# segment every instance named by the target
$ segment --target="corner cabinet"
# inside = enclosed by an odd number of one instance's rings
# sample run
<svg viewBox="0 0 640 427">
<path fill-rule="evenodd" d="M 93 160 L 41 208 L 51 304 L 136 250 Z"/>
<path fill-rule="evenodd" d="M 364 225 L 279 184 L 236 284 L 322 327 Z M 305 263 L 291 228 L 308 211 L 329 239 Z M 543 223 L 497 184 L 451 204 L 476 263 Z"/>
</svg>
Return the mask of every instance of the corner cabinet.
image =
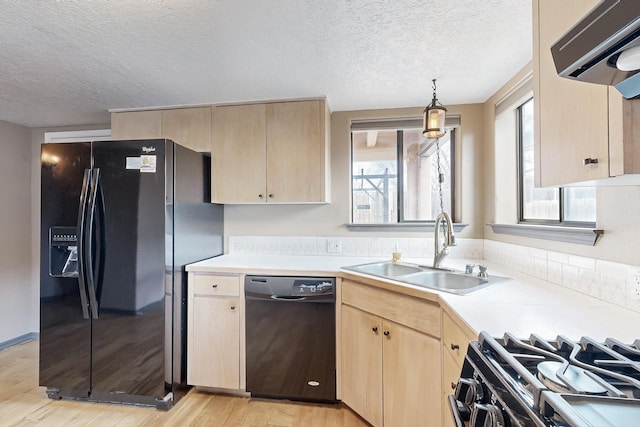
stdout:
<svg viewBox="0 0 640 427">
<path fill-rule="evenodd" d="M 640 154 L 639 144 L 633 144 L 633 135 L 639 132 L 640 105 L 638 100 L 625 100 L 614 87 L 576 81 L 558 76 L 550 50 L 551 46 L 597 4 L 599 0 L 533 0 L 534 94 L 535 103 L 534 124 L 536 185 L 545 187 L 581 183 L 591 184 L 610 177 L 640 172 L 640 163 L 636 160 Z"/>
<path fill-rule="evenodd" d="M 113 139 L 150 139 L 163 138 L 170 139 L 190 149 L 201 152 L 211 152 L 212 126 L 212 106 L 201 107 L 142 111 L 115 112 L 111 114 L 111 131 Z"/>
<path fill-rule="evenodd" d="M 213 110 L 212 170 L 212 201 L 216 203 L 241 204 L 260 203 L 325 203 L 329 201 L 329 114 L 325 100 L 312 100 L 256 104 L 219 106 Z"/>
<path fill-rule="evenodd" d="M 245 388 L 243 353 L 243 307 L 244 303 L 241 297 L 240 275 L 219 275 L 191 272 L 189 276 L 187 334 L 187 381 L 189 385 L 237 390 Z"/>
<path fill-rule="evenodd" d="M 374 426 L 439 425 L 441 418 L 441 391 L 440 309 L 437 303 L 380 289 L 348 280 L 342 280 L 341 328 L 341 394 L 343 402 Z"/>
</svg>

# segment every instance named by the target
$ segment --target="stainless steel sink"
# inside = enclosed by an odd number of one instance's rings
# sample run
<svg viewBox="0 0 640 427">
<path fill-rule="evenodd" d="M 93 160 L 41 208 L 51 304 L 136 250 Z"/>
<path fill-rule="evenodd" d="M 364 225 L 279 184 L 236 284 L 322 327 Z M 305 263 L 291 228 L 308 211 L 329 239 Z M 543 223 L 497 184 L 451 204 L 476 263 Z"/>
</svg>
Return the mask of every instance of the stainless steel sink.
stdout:
<svg viewBox="0 0 640 427">
<path fill-rule="evenodd" d="M 461 273 L 449 272 L 443 272 L 426 271 L 418 273 L 410 274 L 402 277 L 402 281 L 413 285 L 464 295 L 509 279 L 504 277 L 496 276 L 491 276 L 484 278 Z"/>
<path fill-rule="evenodd" d="M 353 266 L 343 267 L 343 269 L 394 280 L 417 286 L 461 295 L 465 295 L 490 286 L 510 279 L 505 277 L 490 275 L 487 277 L 480 277 L 453 270 L 443 269 L 411 264 L 386 262 L 381 262 L 362 264 Z"/>
<path fill-rule="evenodd" d="M 358 265 L 349 267 L 345 267 L 345 269 L 378 276 L 391 277 L 406 275 L 408 274 L 421 272 L 424 270 L 417 266 L 388 262 L 379 262 L 375 263 L 371 263 Z"/>
</svg>

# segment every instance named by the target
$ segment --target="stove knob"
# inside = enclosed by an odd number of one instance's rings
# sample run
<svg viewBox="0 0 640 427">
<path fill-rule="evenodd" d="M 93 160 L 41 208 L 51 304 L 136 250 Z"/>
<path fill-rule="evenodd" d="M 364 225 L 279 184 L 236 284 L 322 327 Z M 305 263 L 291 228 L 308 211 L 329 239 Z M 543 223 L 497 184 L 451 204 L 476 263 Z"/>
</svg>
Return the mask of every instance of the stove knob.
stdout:
<svg viewBox="0 0 640 427">
<path fill-rule="evenodd" d="M 454 394 L 456 399 L 469 405 L 477 401 L 481 401 L 483 397 L 483 393 L 481 383 L 475 379 L 467 378 L 460 378 L 456 386 Z"/>
<path fill-rule="evenodd" d="M 505 427 L 504 418 L 499 407 L 489 404 L 486 405 L 477 403 L 473 407 L 471 414 L 469 427 Z"/>
</svg>

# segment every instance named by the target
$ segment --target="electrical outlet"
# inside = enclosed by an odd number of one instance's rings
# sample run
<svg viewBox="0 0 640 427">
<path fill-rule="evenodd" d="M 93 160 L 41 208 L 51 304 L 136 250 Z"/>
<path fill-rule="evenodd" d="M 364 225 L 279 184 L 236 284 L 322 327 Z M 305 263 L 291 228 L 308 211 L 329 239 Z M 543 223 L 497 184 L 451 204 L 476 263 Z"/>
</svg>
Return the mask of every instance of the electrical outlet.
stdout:
<svg viewBox="0 0 640 427">
<path fill-rule="evenodd" d="M 631 276 L 629 286 L 629 295 L 632 300 L 639 301 L 640 299 L 640 270 L 636 270 Z"/>
<path fill-rule="evenodd" d="M 341 240 L 337 239 L 328 239 L 327 242 L 327 253 L 334 254 L 341 254 L 342 252 L 342 247 Z"/>
</svg>

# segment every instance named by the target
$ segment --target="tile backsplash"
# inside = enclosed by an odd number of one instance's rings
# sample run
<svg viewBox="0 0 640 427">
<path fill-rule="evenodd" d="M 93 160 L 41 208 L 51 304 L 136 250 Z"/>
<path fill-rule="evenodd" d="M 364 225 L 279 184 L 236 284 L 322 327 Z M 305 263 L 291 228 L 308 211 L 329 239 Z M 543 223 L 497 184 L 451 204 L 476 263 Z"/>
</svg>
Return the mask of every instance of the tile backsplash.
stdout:
<svg viewBox="0 0 640 427">
<path fill-rule="evenodd" d="M 377 257 L 390 257 L 397 247 L 404 257 L 413 258 L 432 258 L 434 249 L 434 238 L 420 238 L 336 237 L 288 236 L 229 236 L 229 253 L 237 255 L 303 255 Z M 483 258 L 483 239 L 463 239 L 457 238 L 457 246 L 449 248 L 449 256 L 455 258 L 464 258 L 479 259 Z M 329 252 L 329 242 L 337 242 L 340 249 L 338 252 Z"/>
<path fill-rule="evenodd" d="M 640 296 L 637 291 L 640 286 L 640 267 L 596 259 L 489 240 L 484 240 L 484 258 L 493 263 L 511 268 L 547 281 L 608 302 L 640 312 Z"/>
<path fill-rule="evenodd" d="M 640 267 L 557 252 L 489 240 L 457 238 L 457 246 L 449 248 L 449 257 L 463 259 L 484 259 L 509 268 L 611 303 L 640 312 Z M 278 236 L 229 236 L 229 254 L 238 255 L 280 255 L 386 257 L 390 257 L 397 247 L 405 258 L 433 258 L 434 238 L 350 237 Z M 329 252 L 329 242 L 337 244 L 339 251 Z"/>
</svg>

